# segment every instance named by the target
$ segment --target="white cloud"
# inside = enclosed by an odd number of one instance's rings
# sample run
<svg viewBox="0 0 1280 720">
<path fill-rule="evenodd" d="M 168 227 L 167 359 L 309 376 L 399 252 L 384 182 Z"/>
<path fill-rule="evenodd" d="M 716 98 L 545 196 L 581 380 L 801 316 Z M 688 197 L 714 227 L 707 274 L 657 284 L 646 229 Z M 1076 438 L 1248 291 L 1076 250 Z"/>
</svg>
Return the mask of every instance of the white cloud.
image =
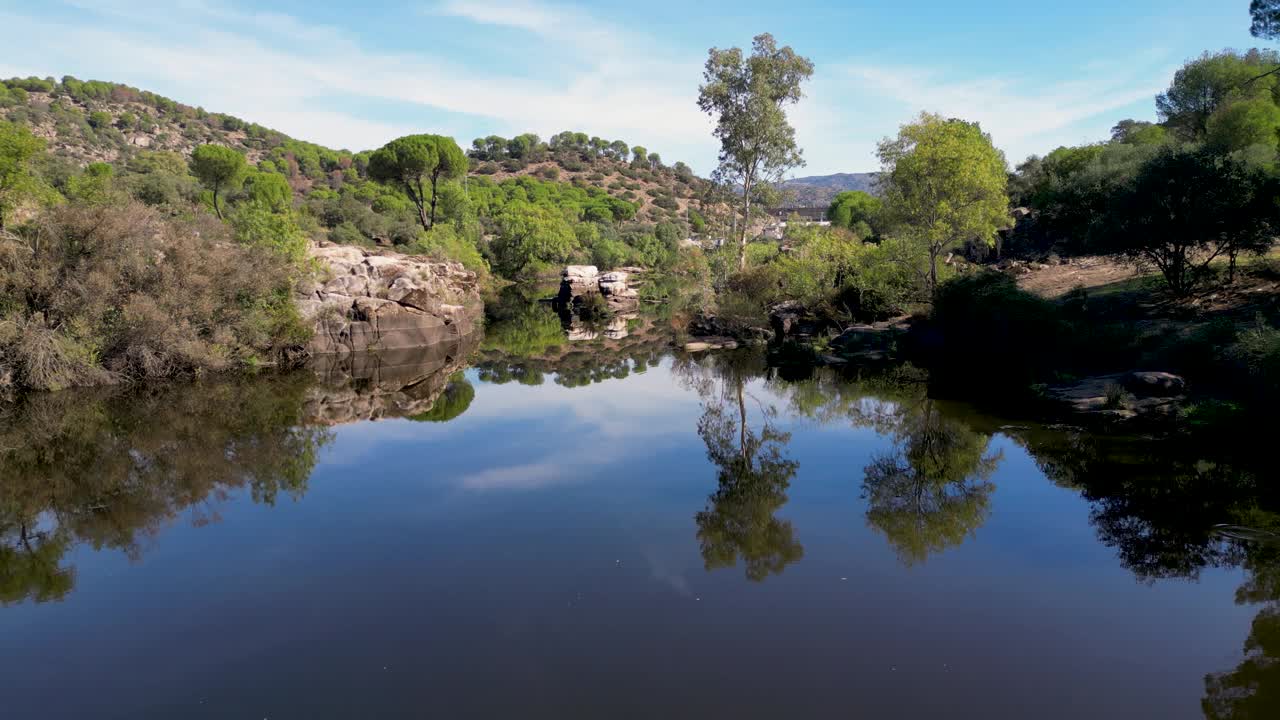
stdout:
<svg viewBox="0 0 1280 720">
<path fill-rule="evenodd" d="M 392 51 L 367 45 L 349 28 L 313 23 L 299 17 L 202 0 L 174 0 L 158 3 L 111 0 L 66 0 L 77 12 L 68 19 L 51 20 L 36 3 L 0 10 L 0 25 L 7 28 L 6 56 L 24 74 L 72 74 L 124 82 L 268 125 L 300 138 L 349 149 L 373 148 L 402 133 L 432 131 L 454 135 L 464 144 L 479 134 L 533 131 L 545 136 L 568 128 L 645 145 L 672 161 L 682 159 L 704 174 L 711 170 L 717 149 L 708 120 L 694 105 L 704 49 L 674 47 L 652 34 L 602 19 L 583 6 L 520 0 L 444 0 L 422 7 L 434 22 L 447 24 L 453 49 L 448 57 L 437 50 Z M 1149 102 L 1170 74 L 1163 50 L 1148 51 L 1091 59 L 1070 76 L 1045 82 L 1041 70 L 975 77 L 878 61 L 821 59 L 805 100 L 790 110 L 812 174 L 875 169 L 874 144 L 923 109 L 980 121 L 1014 164 L 1028 153 L 1044 153 L 1059 144 L 1098 140 L 1127 107 Z M 360 27 L 364 37 L 377 37 L 378 26 Z M 421 108 L 422 120 L 410 120 L 413 107 Z M 494 61 L 499 53 L 521 62 Z"/>
<path fill-rule="evenodd" d="M 1139 103 L 1149 103 L 1173 72 L 1162 56 L 1146 53 L 1140 63 L 1129 57 L 1123 62 L 1092 61 L 1076 76 L 1046 83 L 1035 77 L 1012 74 L 957 79 L 938 70 L 880 63 L 854 62 L 833 66 L 816 77 L 807 101 L 794 113 L 799 138 L 804 142 L 817 143 L 844 156 L 843 168 L 875 169 L 874 148 L 880 138 L 894 134 L 922 110 L 979 122 L 1014 166 L 1030 154 L 1042 154 L 1059 145 L 1104 140 L 1108 128 L 1124 116 L 1117 114 Z"/>
</svg>

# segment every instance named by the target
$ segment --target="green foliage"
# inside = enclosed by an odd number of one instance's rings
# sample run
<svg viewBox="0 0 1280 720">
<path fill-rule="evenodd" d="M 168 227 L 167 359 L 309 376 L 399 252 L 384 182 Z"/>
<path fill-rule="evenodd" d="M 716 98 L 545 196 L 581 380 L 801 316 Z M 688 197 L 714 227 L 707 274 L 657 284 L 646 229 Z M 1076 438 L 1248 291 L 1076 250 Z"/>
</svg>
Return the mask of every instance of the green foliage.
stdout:
<svg viewBox="0 0 1280 720">
<path fill-rule="evenodd" d="M 489 265 L 474 243 L 464 237 L 452 225 L 438 224 L 428 231 L 421 231 L 416 239 L 405 248 L 406 252 L 425 255 L 441 260 L 452 260 L 462 263 L 467 269 L 477 272 L 483 277 L 488 275 Z"/>
<path fill-rule="evenodd" d="M 1169 141 L 1169 134 L 1164 126 L 1148 122 L 1128 119 L 1119 122 L 1112 129 L 1112 142 L 1134 145 L 1160 145 Z"/>
<path fill-rule="evenodd" d="M 295 274 L 287 259 L 273 252 L 232 242 L 223 225 L 202 214 L 189 220 L 170 220 L 141 205 L 126 204 L 54 209 L 30 229 L 0 240 L 0 368 L 18 387 L 53 389 L 120 379 L 190 375 L 278 357 L 286 349 L 305 342 L 307 335 L 292 301 L 290 280 Z"/>
<path fill-rule="evenodd" d="M 1262 145 L 1274 155 L 1280 136 L 1280 108 L 1269 96 L 1245 99 L 1221 107 L 1209 117 L 1206 126 L 1206 143 L 1220 153 L 1241 150 L 1253 145 Z"/>
<path fill-rule="evenodd" d="M 87 204 L 103 204 L 120 200 L 115 188 L 114 168 L 108 163 L 92 163 L 84 168 L 83 172 L 69 179 L 66 188 L 67 199 Z"/>
<path fill-rule="evenodd" d="M 280 211 L 268 204 L 257 202 L 250 202 L 240 206 L 232 216 L 231 221 L 236 240 L 245 246 L 267 250 L 284 258 L 292 265 L 300 267 L 307 255 L 307 239 L 290 211 Z"/>
<path fill-rule="evenodd" d="M 1131 186 L 1117 196 L 1114 201 L 1112 247 L 1151 264 L 1160 271 L 1170 290 L 1179 295 L 1188 293 L 1206 278 L 1210 261 L 1219 256 L 1266 252 L 1280 226 L 1280 209 L 1274 200 L 1279 191 L 1274 178 L 1236 159 L 1193 148 L 1164 150 L 1142 167 Z"/>
<path fill-rule="evenodd" d="M 572 227 L 561 214 L 550 208 L 535 205 L 525 202 L 515 202 L 506 207 L 496 219 L 498 234 L 492 246 L 496 266 L 505 275 L 509 277 L 549 264 L 562 263 L 568 260 L 574 248 L 576 239 Z"/>
<path fill-rule="evenodd" d="M 694 233 L 700 234 L 705 232 L 707 227 L 707 222 L 703 215 L 696 210 L 690 209 L 688 212 L 688 218 L 691 228 Z"/>
<path fill-rule="evenodd" d="M 923 113 L 916 122 L 903 126 L 897 138 L 884 140 L 877 150 L 884 169 L 881 179 L 885 199 L 887 232 L 928 252 L 927 276 L 930 289 L 938 286 L 938 260 L 942 254 L 972 240 L 993 244 L 997 231 L 1010 225 L 1005 158 L 977 124 Z"/>
<path fill-rule="evenodd" d="M 369 176 L 376 181 L 398 185 L 408 196 L 417 208 L 420 221 L 424 230 L 429 230 L 435 222 L 438 189 L 440 181 L 460 178 L 466 174 L 467 158 L 452 138 L 436 135 L 422 134 L 402 137 L 392 141 L 371 155 L 369 161 Z"/>
<path fill-rule="evenodd" d="M 110 113 L 103 111 L 94 111 L 88 114 L 88 124 L 95 129 L 103 129 L 109 127 L 113 124 L 114 120 Z"/>
<path fill-rule="evenodd" d="M 450 377 L 445 387 L 430 409 L 426 412 L 407 417 L 409 420 L 417 422 L 432 422 L 439 423 L 448 422 L 464 414 L 474 400 L 475 394 L 474 386 L 467 380 L 462 372 L 458 372 Z"/>
<path fill-rule="evenodd" d="M 24 127 L 0 121 L 0 230 L 4 230 L 12 213 L 26 202 L 40 194 L 42 185 L 32 174 L 33 159 L 44 149 L 44 142 Z"/>
<path fill-rule="evenodd" d="M 827 218 L 833 226 L 849 230 L 862 239 L 869 240 L 878 237 L 877 227 L 883 210 L 883 202 L 878 198 L 862 191 L 846 191 L 836 194 L 827 211 Z"/>
<path fill-rule="evenodd" d="M 231 148 L 218 145 L 201 145 L 193 151 L 190 163 L 191 172 L 209 189 L 212 194 L 214 208 L 219 218 L 224 217 L 218 200 L 224 191 L 235 189 L 243 179 L 246 171 L 246 161 L 242 154 Z"/>
<path fill-rule="evenodd" d="M 275 213 L 284 213 L 292 208 L 293 191 L 285 177 L 279 174 L 264 172 L 256 172 L 248 175 L 246 179 L 246 188 L 250 201 L 266 208 Z"/>
<path fill-rule="evenodd" d="M 766 185 L 780 178 L 786 171 L 804 164 L 784 108 L 802 99 L 801 85 L 813 75 L 813 63 L 786 46 L 779 48 L 771 34 L 760 34 L 753 39 L 752 54 L 746 58 L 738 47 L 725 50 L 711 48 L 704 70 L 704 83 L 699 89 L 698 107 L 716 121 L 714 134 L 721 144 L 716 180 L 725 185 L 741 187 L 740 252 L 745 251 L 752 199 L 759 183 Z M 745 268 L 745 254 L 738 263 Z"/>
<path fill-rule="evenodd" d="M 1155 99 L 1161 120 L 1184 140 L 1199 141 L 1206 136 L 1210 117 L 1221 107 L 1231 101 L 1275 93 L 1279 80 L 1276 75 L 1264 75 L 1280 66 L 1280 56 L 1274 51 L 1252 50 L 1243 54 L 1229 50 L 1214 54 L 1206 53 L 1178 70 L 1169 88 Z"/>
</svg>

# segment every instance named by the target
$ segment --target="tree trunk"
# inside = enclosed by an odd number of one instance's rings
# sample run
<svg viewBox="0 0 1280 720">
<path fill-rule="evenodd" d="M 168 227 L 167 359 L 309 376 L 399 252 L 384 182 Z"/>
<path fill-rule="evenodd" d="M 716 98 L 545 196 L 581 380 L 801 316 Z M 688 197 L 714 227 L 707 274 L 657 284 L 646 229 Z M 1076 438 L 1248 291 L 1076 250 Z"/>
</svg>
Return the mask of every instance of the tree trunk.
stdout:
<svg viewBox="0 0 1280 720">
<path fill-rule="evenodd" d="M 747 421 L 743 382 L 740 377 L 737 382 L 737 398 L 740 416 L 740 450 L 749 467 L 750 464 L 750 458 L 747 446 L 747 434 L 746 425 Z"/>
<path fill-rule="evenodd" d="M 936 293 L 938 281 L 937 280 L 937 259 L 940 251 L 930 248 L 930 263 L 929 284 L 930 296 Z"/>
<path fill-rule="evenodd" d="M 430 227 L 434 227 L 436 219 L 437 198 L 438 196 L 437 190 L 438 174 L 433 174 L 431 182 L 432 195 L 430 207 Z"/>
<path fill-rule="evenodd" d="M 220 183 L 215 183 L 213 190 L 213 201 L 215 213 L 220 220 L 224 218 L 220 209 L 219 200 Z"/>
<path fill-rule="evenodd" d="M 742 224 L 739 230 L 740 237 L 739 242 L 739 270 L 744 271 L 746 267 L 745 249 L 747 244 L 747 235 L 749 223 L 749 218 L 751 202 L 750 195 L 751 189 L 749 181 L 744 183 L 744 206 Z"/>
</svg>

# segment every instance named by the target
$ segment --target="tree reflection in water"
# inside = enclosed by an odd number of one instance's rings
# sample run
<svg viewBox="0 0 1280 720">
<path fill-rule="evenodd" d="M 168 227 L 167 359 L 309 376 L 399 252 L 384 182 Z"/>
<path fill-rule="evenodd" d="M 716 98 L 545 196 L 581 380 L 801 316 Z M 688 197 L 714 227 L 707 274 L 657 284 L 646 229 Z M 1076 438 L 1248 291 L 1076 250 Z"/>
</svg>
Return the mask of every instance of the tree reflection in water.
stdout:
<svg viewBox="0 0 1280 720">
<path fill-rule="evenodd" d="M 734 567 L 741 558 L 747 578 L 757 582 L 783 571 L 787 565 L 801 558 L 804 552 L 789 521 L 779 520 L 775 515 L 787 501 L 786 491 L 800 464 L 786 456 L 784 451 L 792 436 L 775 428 L 776 408 L 764 404 L 746 391 L 746 384 L 765 369 L 757 353 L 723 353 L 678 365 L 678 373 L 700 394 L 703 410 L 698 423 L 698 434 L 706 445 L 708 458 L 718 468 L 717 489 L 709 496 L 707 507 L 695 516 L 698 540 L 706 570 Z M 748 405 L 758 408 L 758 428 L 753 428 Z"/>
<path fill-rule="evenodd" d="M 1001 453 L 987 453 L 990 436 L 976 433 L 960 420 L 947 417 L 933 400 L 926 399 L 898 405 L 893 450 L 874 457 L 864 470 L 863 497 L 867 502 L 866 519 L 868 524 L 883 534 L 905 564 L 912 565 L 925 561 L 929 555 L 960 544 L 984 523 L 989 513 L 990 496 L 996 487 L 989 480 L 1002 459 Z"/>
<path fill-rule="evenodd" d="M 282 495 L 297 498 L 304 493 L 320 449 L 330 437 L 327 429 L 304 426 L 302 414 L 309 379 L 301 375 L 284 378 L 39 394 L 0 409 L 0 547 L 0 603 L 58 600 L 68 595 L 74 584 L 74 569 L 65 564 L 66 553 L 76 544 L 123 551 L 136 558 L 146 537 L 183 512 L 190 513 L 194 523 L 203 524 L 217 518 L 216 501 L 235 491 L 246 490 L 256 502 L 272 504 Z"/>
<path fill-rule="evenodd" d="M 1209 720 L 1249 720 L 1280 717 L 1280 517 L 1274 484 L 1255 468 L 1270 468 L 1265 439 L 1249 442 L 1250 434 L 1242 431 L 1230 443 L 1193 433 L 1164 439 L 1131 438 L 1040 430 L 1023 432 L 1019 438 L 1052 481 L 1080 492 L 1091 504 L 1090 518 L 1102 542 L 1116 549 L 1120 562 L 1144 582 L 1179 579 L 1197 580 L 1205 567 L 1241 568 L 1247 575 L 1235 595 L 1237 604 L 1260 606 L 1243 646 L 1243 658 L 1233 670 L 1206 674 L 1202 710 Z"/>
</svg>

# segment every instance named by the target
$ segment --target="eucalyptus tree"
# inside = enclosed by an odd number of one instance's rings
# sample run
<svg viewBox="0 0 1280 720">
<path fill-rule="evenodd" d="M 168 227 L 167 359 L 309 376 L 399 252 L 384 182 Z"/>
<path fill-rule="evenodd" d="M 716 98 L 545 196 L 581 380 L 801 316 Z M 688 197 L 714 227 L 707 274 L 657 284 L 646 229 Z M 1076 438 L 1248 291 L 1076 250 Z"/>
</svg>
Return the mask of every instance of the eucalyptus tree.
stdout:
<svg viewBox="0 0 1280 720">
<path fill-rule="evenodd" d="M 739 267 L 745 268 L 745 252 L 752 200 L 758 185 L 778 181 L 787 170 L 803 166 L 804 162 L 784 107 L 797 103 L 803 96 L 801 85 L 813 74 L 813 63 L 787 46 L 779 48 L 770 33 L 754 37 L 751 56 L 745 56 L 740 48 L 710 49 L 704 72 L 704 84 L 699 88 L 699 108 L 717 121 L 713 134 L 722 142 L 715 179 L 740 188 Z"/>
</svg>

